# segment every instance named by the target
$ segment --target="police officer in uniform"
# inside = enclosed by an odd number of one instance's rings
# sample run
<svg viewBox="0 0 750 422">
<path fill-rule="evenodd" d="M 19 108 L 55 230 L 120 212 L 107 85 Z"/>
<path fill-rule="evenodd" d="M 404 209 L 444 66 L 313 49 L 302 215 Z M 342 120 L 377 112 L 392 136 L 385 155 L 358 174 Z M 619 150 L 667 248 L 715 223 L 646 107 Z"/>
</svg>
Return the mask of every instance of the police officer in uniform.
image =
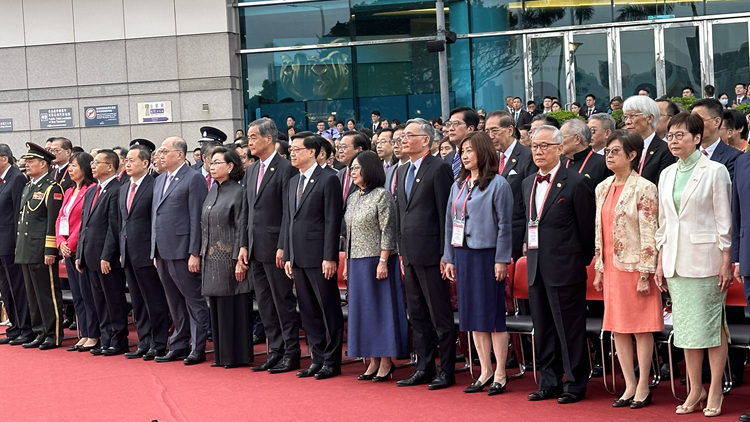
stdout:
<svg viewBox="0 0 750 422">
<path fill-rule="evenodd" d="M 58 257 L 55 234 L 55 223 L 62 205 L 63 195 L 62 187 L 50 175 L 50 165 L 56 156 L 30 141 L 27 145 L 27 153 L 20 158 L 26 159 L 26 172 L 30 180 L 23 189 L 20 208 L 15 256 L 15 263 L 21 264 L 24 281 L 26 287 L 32 328 L 37 337 L 32 341 L 22 344 L 24 348 L 52 349 L 61 345 L 63 339 L 62 312 L 62 294 L 59 282 L 57 261 Z"/>
</svg>

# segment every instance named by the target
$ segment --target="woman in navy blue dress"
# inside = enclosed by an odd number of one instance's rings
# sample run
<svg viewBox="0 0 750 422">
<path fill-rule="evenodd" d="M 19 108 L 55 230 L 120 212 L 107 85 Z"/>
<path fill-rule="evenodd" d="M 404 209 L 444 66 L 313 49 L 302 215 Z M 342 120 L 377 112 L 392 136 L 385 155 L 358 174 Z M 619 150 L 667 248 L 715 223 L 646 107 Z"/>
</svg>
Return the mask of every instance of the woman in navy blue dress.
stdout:
<svg viewBox="0 0 750 422">
<path fill-rule="evenodd" d="M 481 367 L 481 373 L 478 380 L 465 389 L 466 393 L 481 392 L 489 384 L 488 396 L 504 393 L 507 380 L 504 364 L 507 358 L 508 338 L 505 322 L 505 280 L 507 276 L 507 265 L 511 260 L 511 224 L 513 199 L 510 185 L 498 172 L 499 160 L 491 139 L 486 132 L 472 132 L 460 141 L 458 151 L 462 165 L 457 182 L 452 187 L 447 208 L 444 257 L 444 277 L 456 281 L 460 331 L 472 331 Z M 493 374 L 490 352 L 493 348 L 498 365 Z"/>
</svg>

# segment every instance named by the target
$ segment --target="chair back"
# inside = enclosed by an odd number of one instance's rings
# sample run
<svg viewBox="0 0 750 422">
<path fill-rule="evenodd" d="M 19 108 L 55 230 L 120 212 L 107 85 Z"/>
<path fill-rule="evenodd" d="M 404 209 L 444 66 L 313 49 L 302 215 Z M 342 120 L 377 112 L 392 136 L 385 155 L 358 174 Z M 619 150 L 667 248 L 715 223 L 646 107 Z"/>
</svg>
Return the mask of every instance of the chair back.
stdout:
<svg viewBox="0 0 750 422">
<path fill-rule="evenodd" d="M 68 278 L 66 264 L 65 266 L 65 261 L 61 259 L 58 263 L 58 267 L 59 277 L 61 279 L 65 278 L 66 279 Z"/>
<path fill-rule="evenodd" d="M 594 266 L 595 260 L 591 260 L 593 261 L 587 266 L 587 271 L 586 300 L 591 301 L 603 301 L 603 292 L 598 292 L 594 289 L 593 284 L 595 277 L 595 270 Z"/>
<path fill-rule="evenodd" d="M 735 280 L 729 287 L 727 291 L 726 306 L 738 306 L 743 307 L 747 305 L 745 296 L 744 285 L 739 283 Z M 748 279 L 747 282 L 750 282 Z"/>
<path fill-rule="evenodd" d="M 513 274 L 513 299 L 528 299 L 527 262 L 527 258 L 523 255 L 513 266 L 514 273 Z"/>
<path fill-rule="evenodd" d="M 343 278 L 343 271 L 345 263 L 345 252 L 339 252 L 339 261 L 337 269 L 337 278 L 338 288 L 341 290 L 347 290 L 347 285 Z"/>
</svg>

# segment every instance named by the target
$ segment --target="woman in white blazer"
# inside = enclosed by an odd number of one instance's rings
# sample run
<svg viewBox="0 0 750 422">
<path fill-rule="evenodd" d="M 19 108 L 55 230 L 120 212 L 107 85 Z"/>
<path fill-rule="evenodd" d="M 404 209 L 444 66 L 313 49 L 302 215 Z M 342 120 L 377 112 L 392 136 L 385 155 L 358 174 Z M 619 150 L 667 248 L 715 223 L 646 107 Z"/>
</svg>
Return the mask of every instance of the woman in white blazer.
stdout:
<svg viewBox="0 0 750 422">
<path fill-rule="evenodd" d="M 668 126 L 667 140 L 670 150 L 679 160 L 661 173 L 659 184 L 659 227 L 655 235 L 659 258 L 655 277 L 657 286 L 663 291 L 669 290 L 672 298 L 672 309 L 675 346 L 685 349 L 685 360 L 691 386 L 687 400 L 675 410 L 679 414 L 692 413 L 697 405 L 707 399 L 707 406 L 703 410 L 705 416 L 717 416 L 721 413 L 722 395 L 722 375 L 727 355 L 727 340 L 729 336 L 724 311 L 726 290 L 732 281 L 730 252 L 731 244 L 731 182 L 726 166 L 710 160 L 698 150 L 705 122 L 698 116 L 682 113 L 673 117 Z M 709 391 L 704 390 L 701 380 L 703 349 L 707 349 L 712 376 Z"/>
</svg>

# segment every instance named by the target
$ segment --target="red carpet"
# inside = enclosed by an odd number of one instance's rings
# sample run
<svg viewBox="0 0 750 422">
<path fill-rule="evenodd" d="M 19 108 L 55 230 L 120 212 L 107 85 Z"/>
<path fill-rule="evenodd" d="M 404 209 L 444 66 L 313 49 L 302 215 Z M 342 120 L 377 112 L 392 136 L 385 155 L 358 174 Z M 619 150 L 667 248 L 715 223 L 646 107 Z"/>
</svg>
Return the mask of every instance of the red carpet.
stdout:
<svg viewBox="0 0 750 422">
<path fill-rule="evenodd" d="M 395 381 L 377 384 L 357 380 L 355 376 L 364 370 L 361 362 L 343 365 L 343 375 L 329 380 L 299 379 L 292 373 L 274 375 L 253 372 L 248 368 L 227 369 L 210 367 L 211 353 L 206 363 L 186 368 L 181 362 L 160 364 L 116 357 L 93 356 L 87 353 L 67 352 L 62 348 L 47 351 L 29 350 L 16 346 L 2 345 L 0 349 L 2 372 L 0 421 L 105 421 L 148 422 L 155 419 L 161 422 L 172 421 L 342 421 L 363 420 L 386 421 L 487 421 L 506 420 L 533 421 L 540 420 L 597 421 L 668 420 L 705 420 L 701 412 L 685 416 L 674 415 L 674 409 L 679 402 L 672 398 L 668 383 L 663 383 L 654 392 L 654 405 L 640 410 L 610 408 L 613 397 L 605 392 L 601 378 L 592 379 L 586 400 L 573 405 L 560 405 L 553 401 L 530 403 L 525 396 L 536 389 L 530 373 L 520 380 L 510 380 L 506 394 L 490 397 L 485 394 L 464 394 L 461 390 L 472 382 L 469 372 L 457 373 L 457 386 L 441 391 L 428 391 L 426 387 L 396 388 Z M 722 420 L 736 420 L 739 414 L 750 411 L 750 387 L 746 384 L 735 389 L 725 397 Z M 408 377 L 412 370 L 412 366 L 396 370 L 396 379 Z M 266 356 L 258 355 L 255 363 L 261 363 Z M 75 343 L 72 339 L 64 342 L 64 348 Z M 309 364 L 309 359 L 303 359 L 303 367 Z"/>
</svg>

